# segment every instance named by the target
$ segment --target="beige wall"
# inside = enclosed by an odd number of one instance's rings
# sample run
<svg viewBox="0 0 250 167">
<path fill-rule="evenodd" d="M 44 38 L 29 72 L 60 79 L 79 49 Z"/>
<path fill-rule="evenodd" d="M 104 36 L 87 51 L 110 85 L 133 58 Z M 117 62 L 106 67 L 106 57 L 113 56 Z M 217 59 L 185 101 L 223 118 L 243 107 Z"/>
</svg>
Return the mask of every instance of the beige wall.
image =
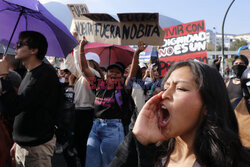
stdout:
<svg viewBox="0 0 250 167">
<path fill-rule="evenodd" d="M 242 50 L 241 49 L 240 54 L 245 55 L 248 59 L 250 62 L 250 50 Z"/>
</svg>

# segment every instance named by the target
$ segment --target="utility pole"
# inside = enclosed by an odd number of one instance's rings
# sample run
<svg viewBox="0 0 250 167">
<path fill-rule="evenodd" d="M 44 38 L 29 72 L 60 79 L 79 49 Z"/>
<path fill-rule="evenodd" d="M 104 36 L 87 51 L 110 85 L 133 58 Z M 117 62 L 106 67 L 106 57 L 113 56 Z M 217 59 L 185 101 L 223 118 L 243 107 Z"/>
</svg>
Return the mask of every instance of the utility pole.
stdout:
<svg viewBox="0 0 250 167">
<path fill-rule="evenodd" d="M 224 52 L 225 48 L 224 47 L 224 26 L 227 15 L 231 7 L 235 1 L 236 0 L 232 0 L 232 1 L 227 10 L 224 17 L 222 27 L 222 74 L 224 77 L 224 61 L 225 57 Z"/>
</svg>

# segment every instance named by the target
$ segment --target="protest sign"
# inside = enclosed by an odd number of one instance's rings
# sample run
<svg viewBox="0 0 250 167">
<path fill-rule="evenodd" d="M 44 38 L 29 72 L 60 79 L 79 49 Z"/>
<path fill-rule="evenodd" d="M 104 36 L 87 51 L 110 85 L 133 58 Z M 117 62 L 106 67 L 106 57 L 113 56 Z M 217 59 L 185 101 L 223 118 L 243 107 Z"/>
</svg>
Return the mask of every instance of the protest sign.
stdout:
<svg viewBox="0 0 250 167">
<path fill-rule="evenodd" d="M 72 7 L 75 5 L 68 5 L 69 8 L 73 17 L 74 18 L 72 22 L 71 29 L 77 31 L 80 38 L 84 36 L 91 42 L 109 43 L 113 44 L 124 45 L 133 45 L 137 44 L 139 40 L 143 40 L 150 45 L 163 45 L 164 32 L 159 25 L 159 13 L 128 13 L 118 14 L 119 21 L 118 21 L 108 14 L 85 13 L 77 12 L 77 7 Z M 78 10 L 81 11 L 88 11 L 86 10 Z"/>
<path fill-rule="evenodd" d="M 194 59 L 207 63 L 206 40 L 206 33 L 205 22 L 206 21 L 203 20 L 199 21 L 183 24 L 165 28 L 163 29 L 165 32 L 164 43 L 165 44 L 160 47 L 158 51 L 159 52 L 160 72 L 160 76 L 164 76 L 166 72 L 174 62 L 177 62 L 183 60 Z"/>
<path fill-rule="evenodd" d="M 69 4 L 67 5 L 70 10 L 71 13 L 74 19 L 88 19 L 83 15 L 90 12 L 89 11 L 86 5 L 87 4 Z"/>
</svg>

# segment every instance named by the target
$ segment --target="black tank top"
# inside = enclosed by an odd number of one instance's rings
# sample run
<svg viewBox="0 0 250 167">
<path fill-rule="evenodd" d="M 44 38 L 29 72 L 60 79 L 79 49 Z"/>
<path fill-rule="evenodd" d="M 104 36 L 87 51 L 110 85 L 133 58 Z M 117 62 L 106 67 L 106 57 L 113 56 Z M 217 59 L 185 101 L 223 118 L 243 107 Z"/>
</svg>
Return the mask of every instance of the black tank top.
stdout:
<svg viewBox="0 0 250 167">
<path fill-rule="evenodd" d="M 227 88 L 228 93 L 230 101 L 231 100 L 237 98 L 242 98 L 243 96 L 242 90 L 241 88 L 241 84 L 235 84 L 231 81 L 234 79 L 230 79 L 229 82 L 229 84 Z"/>
</svg>

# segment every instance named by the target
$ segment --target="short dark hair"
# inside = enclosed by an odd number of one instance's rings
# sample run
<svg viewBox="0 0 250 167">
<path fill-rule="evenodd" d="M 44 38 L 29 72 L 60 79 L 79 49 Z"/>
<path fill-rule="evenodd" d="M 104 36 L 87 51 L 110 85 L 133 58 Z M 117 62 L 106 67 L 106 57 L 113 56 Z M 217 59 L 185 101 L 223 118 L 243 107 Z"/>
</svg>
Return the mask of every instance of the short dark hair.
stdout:
<svg viewBox="0 0 250 167">
<path fill-rule="evenodd" d="M 108 71 L 114 67 L 118 68 L 121 72 L 123 76 L 125 68 L 125 67 L 121 62 L 117 62 L 114 64 L 112 64 L 107 67 L 107 71 Z"/>
<path fill-rule="evenodd" d="M 247 57 L 243 55 L 241 55 L 237 56 L 239 55 L 235 56 L 233 61 L 232 62 L 233 65 L 234 63 L 237 59 L 241 59 L 245 64 L 247 67 L 249 62 Z"/>
<path fill-rule="evenodd" d="M 37 52 L 36 56 L 39 60 L 43 60 L 46 54 L 48 47 L 48 43 L 44 35 L 38 32 L 34 31 L 22 31 L 19 36 L 19 40 L 22 40 L 27 39 L 28 47 L 32 49 L 38 49 L 38 54 Z"/>
</svg>

